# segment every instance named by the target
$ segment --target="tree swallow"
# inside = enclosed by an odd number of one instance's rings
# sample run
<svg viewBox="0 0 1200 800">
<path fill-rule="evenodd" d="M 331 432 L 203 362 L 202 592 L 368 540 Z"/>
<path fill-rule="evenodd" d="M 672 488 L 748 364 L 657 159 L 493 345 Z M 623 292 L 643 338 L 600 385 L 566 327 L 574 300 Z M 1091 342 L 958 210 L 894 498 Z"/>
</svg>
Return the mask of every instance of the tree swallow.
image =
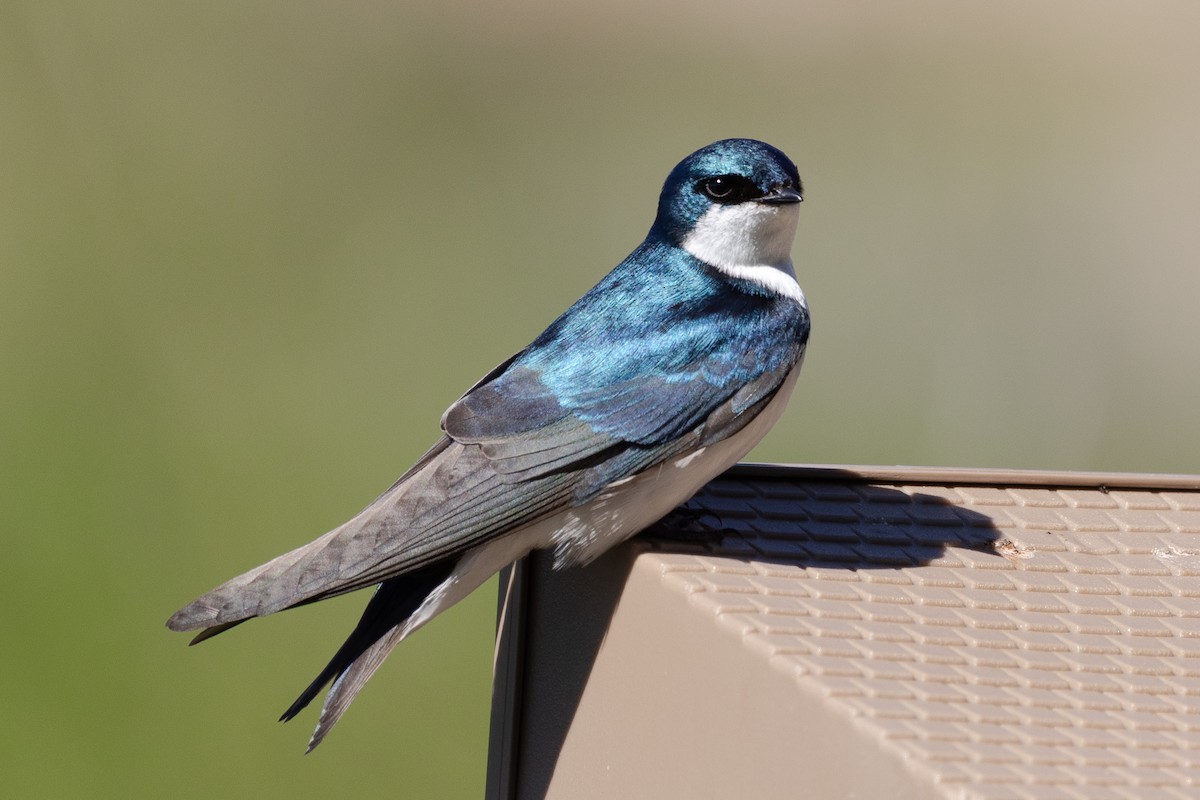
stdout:
<svg viewBox="0 0 1200 800">
<path fill-rule="evenodd" d="M 475 589 L 497 571 L 535 549 L 552 548 L 555 568 L 583 565 L 663 517 L 748 452 L 780 417 L 800 370 L 810 327 L 809 313 L 790 258 L 803 191 L 796 167 L 781 151 L 760 141 L 728 138 L 691 153 L 671 171 L 661 192 L 655 221 L 643 243 L 532 342 L 481 379 L 442 415 L 442 438 L 384 493 L 350 520 L 319 538 L 221 585 L 180 610 L 167 622 L 170 630 L 200 630 L 193 644 L 255 617 L 377 585 L 356 627 L 320 674 L 281 717 L 289 721 L 333 681 L 308 748 L 318 745 L 392 649 L 408 635 Z"/>
</svg>

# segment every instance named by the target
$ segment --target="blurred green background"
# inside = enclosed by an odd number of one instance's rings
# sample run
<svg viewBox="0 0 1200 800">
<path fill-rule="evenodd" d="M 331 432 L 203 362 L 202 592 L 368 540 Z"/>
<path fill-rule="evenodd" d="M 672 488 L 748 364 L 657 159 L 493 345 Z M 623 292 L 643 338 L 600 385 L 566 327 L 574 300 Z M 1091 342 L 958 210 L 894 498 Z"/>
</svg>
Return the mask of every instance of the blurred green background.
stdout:
<svg viewBox="0 0 1200 800">
<path fill-rule="evenodd" d="M 324 746 L 302 758 L 314 713 L 284 727 L 274 720 L 339 645 L 366 597 L 358 595 L 249 624 L 195 650 L 162 626 L 171 611 L 218 582 L 317 535 L 356 512 L 435 440 L 439 413 L 483 372 L 525 343 L 639 242 L 650 222 L 661 179 L 680 157 L 718 137 L 750 136 L 772 141 L 795 159 L 807 186 L 795 259 L 816 325 L 807 364 L 788 416 L 752 455 L 755 460 L 1199 472 L 1200 327 L 1195 310 L 1200 282 L 1200 4 L 1181 2 L 753 2 L 478 3 L 278 2 L 10 2 L 0 5 L 0 518 L 3 534 L 0 761 L 8 797 L 480 797 L 484 778 L 493 627 L 494 583 L 398 649 Z"/>
</svg>

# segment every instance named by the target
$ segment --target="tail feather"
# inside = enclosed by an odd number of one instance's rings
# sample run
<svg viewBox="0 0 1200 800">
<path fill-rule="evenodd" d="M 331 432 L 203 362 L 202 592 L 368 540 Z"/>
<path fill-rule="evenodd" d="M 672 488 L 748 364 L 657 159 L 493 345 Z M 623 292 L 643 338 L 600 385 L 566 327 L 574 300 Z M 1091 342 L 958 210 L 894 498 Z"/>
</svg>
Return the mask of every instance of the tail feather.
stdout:
<svg viewBox="0 0 1200 800">
<path fill-rule="evenodd" d="M 202 630 L 190 640 L 189 646 L 198 644 L 244 622 L 250 618 L 247 618 L 208 627 Z"/>
<path fill-rule="evenodd" d="M 323 705 L 318 721 L 306 749 L 306 754 L 318 746 L 341 717 L 370 678 L 390 653 L 411 631 L 411 626 L 402 624 L 390 629 L 338 676 L 330 690 Z"/>
<path fill-rule="evenodd" d="M 382 639 L 405 622 L 437 586 L 451 574 L 455 561 L 451 559 L 431 564 L 383 582 L 375 592 L 354 629 L 326 666 L 283 714 L 279 720 L 287 721 L 293 718 L 310 703 L 330 681 L 335 681 L 331 696 L 336 692 L 346 673 Z M 327 714 L 323 709 L 322 722 Z M 326 727 L 332 727 L 332 721 Z"/>
</svg>

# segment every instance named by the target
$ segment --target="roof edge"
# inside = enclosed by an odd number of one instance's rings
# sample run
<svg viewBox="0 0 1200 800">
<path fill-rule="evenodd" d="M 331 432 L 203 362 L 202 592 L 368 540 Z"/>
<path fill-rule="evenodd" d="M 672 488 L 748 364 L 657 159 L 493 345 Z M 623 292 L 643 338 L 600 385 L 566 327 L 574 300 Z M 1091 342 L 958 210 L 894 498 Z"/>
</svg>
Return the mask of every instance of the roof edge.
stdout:
<svg viewBox="0 0 1200 800">
<path fill-rule="evenodd" d="M 728 473 L 738 477 L 799 478 L 809 481 L 864 483 L 1013 486 L 1028 487 L 1085 487 L 1101 491 L 1120 489 L 1200 491 L 1200 475 L 1003 469 L 912 466 L 899 466 L 803 464 L 747 462 L 736 464 Z"/>
</svg>

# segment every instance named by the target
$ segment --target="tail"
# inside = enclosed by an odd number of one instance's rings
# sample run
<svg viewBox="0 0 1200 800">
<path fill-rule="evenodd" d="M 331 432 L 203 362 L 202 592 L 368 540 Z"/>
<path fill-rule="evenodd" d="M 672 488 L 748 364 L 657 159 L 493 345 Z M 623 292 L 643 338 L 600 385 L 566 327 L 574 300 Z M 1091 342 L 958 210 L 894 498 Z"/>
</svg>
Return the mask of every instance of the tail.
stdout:
<svg viewBox="0 0 1200 800">
<path fill-rule="evenodd" d="M 375 592 L 354 629 L 326 666 L 282 715 L 280 721 L 289 721 L 310 704 L 330 680 L 335 682 L 325 703 L 316 729 L 308 746 L 308 753 L 319 744 L 348 707 L 367 680 L 402 636 L 393 635 L 403 630 L 404 624 L 438 586 L 451 575 L 456 559 L 448 559 L 384 581 Z M 385 649 L 379 646 L 386 642 L 391 642 Z"/>
</svg>

